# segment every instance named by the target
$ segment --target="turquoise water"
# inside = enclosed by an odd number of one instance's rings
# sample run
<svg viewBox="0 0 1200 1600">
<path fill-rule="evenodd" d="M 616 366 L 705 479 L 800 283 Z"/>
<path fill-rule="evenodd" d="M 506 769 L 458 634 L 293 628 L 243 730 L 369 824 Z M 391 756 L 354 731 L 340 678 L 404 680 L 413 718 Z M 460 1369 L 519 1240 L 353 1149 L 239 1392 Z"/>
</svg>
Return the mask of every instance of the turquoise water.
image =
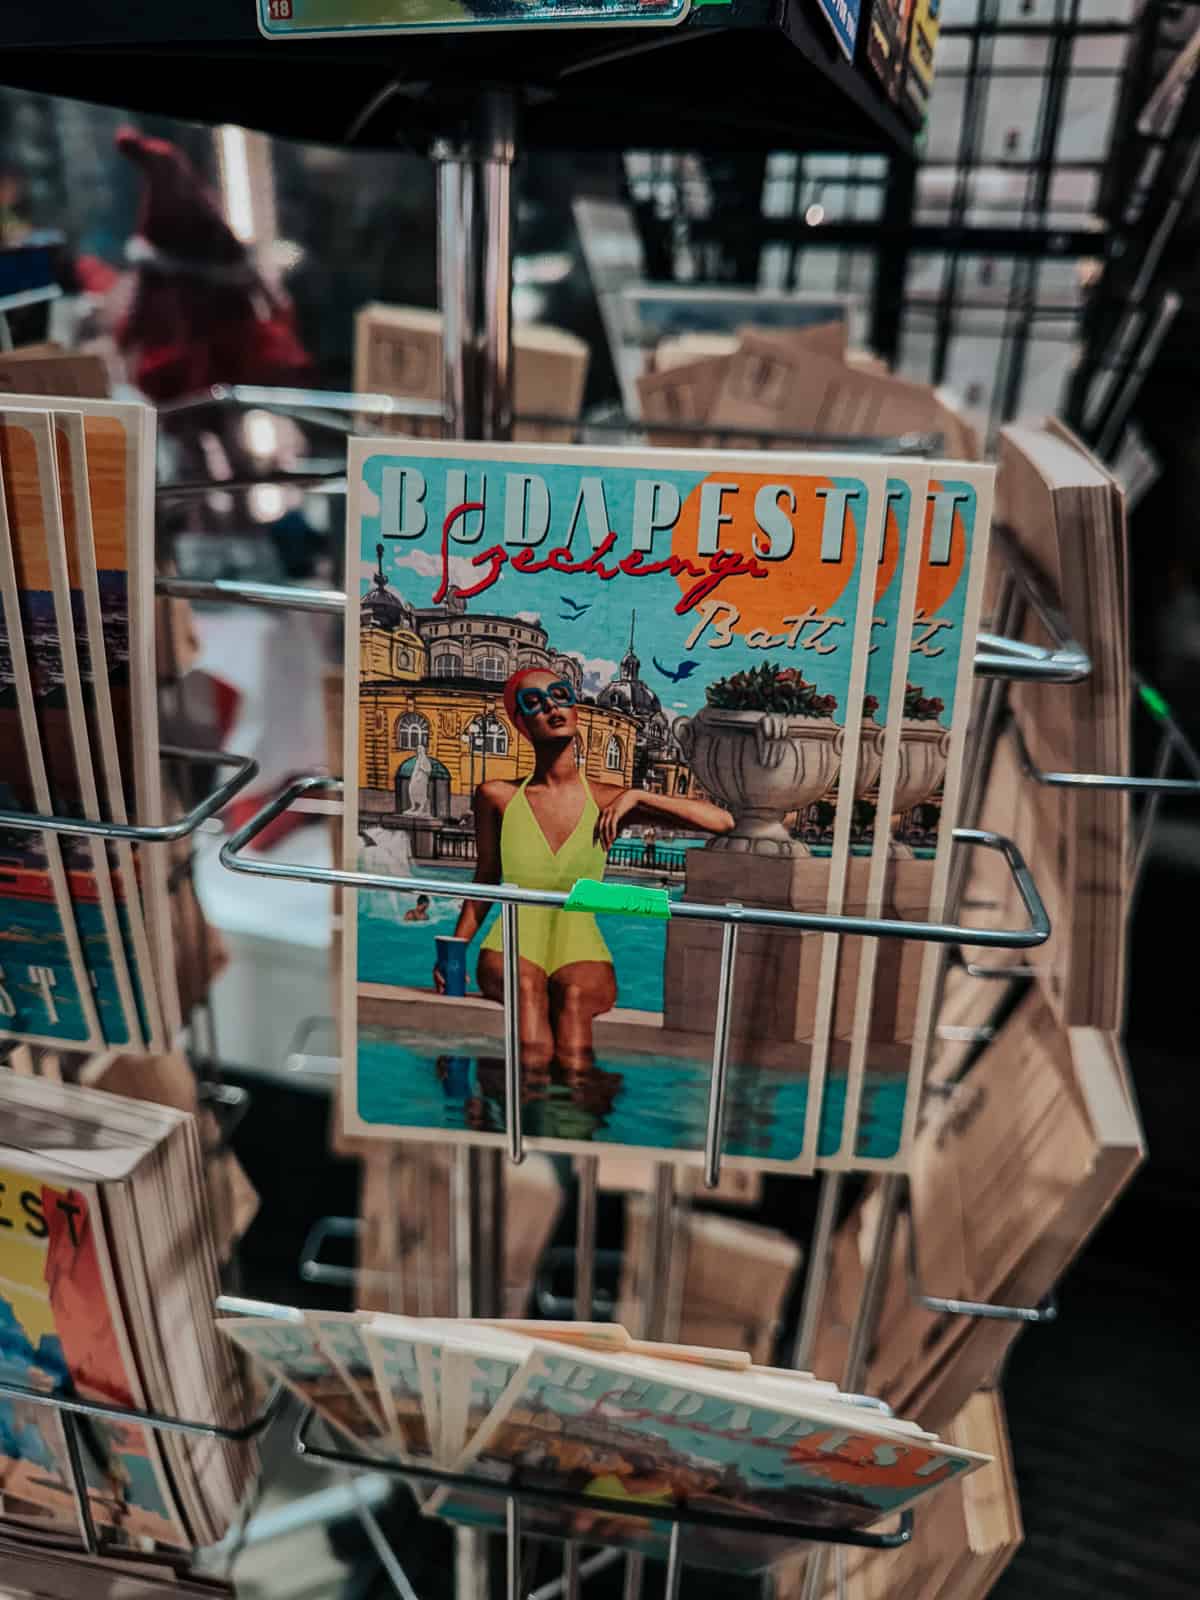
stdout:
<svg viewBox="0 0 1200 1600">
<path fill-rule="evenodd" d="M 703 1147 L 710 1065 L 641 1055 L 600 1060 L 590 1084 L 548 1083 L 528 1092 L 522 1124 L 530 1135 L 660 1148 L 691 1149 Z M 497 1133 L 504 1131 L 502 1068 L 487 1059 L 496 1046 L 476 1041 L 422 1040 L 419 1035 L 363 1029 L 359 1037 L 359 1114 L 368 1122 L 447 1130 L 470 1128 Z M 359 894 L 358 977 L 364 982 L 430 987 L 438 934 L 452 934 L 461 901 L 432 900 L 428 923 L 405 923 L 400 919 L 416 898 L 371 891 Z M 729 1079 L 726 1154 L 793 1160 L 800 1154 L 808 1099 L 808 1074 L 733 1067 Z M 597 918 L 613 956 L 620 1006 L 661 1012 L 667 923 L 651 918 L 601 916 Z M 906 1077 L 867 1072 L 864 1083 L 858 1156 L 887 1159 L 898 1150 L 906 1095 Z M 839 1149 L 846 1094 L 846 1078 L 829 1074 L 826 1079 L 821 1111 L 820 1154 L 829 1156 Z M 471 875 L 466 868 L 440 866 L 421 868 L 422 875 L 458 882 Z M 468 1083 L 461 1065 L 439 1075 L 439 1061 L 470 1062 Z M 478 993 L 474 978 L 476 940 L 468 960 L 469 992 Z M 499 911 L 494 907 L 480 931 L 481 939 Z M 683 897 L 682 884 L 668 889 L 673 901 Z"/>
<path fill-rule="evenodd" d="M 436 951 L 435 936 L 452 934 L 462 902 L 456 899 L 431 900 L 428 923 L 404 923 L 401 917 L 415 902 L 415 897 L 366 890 L 359 895 L 358 934 L 358 978 L 363 982 L 430 987 Z M 597 921 L 613 955 L 620 1006 L 661 1012 L 663 1005 L 663 968 L 665 957 L 666 923 L 655 918 L 600 916 Z M 479 993 L 474 976 L 479 943 L 499 913 L 496 906 L 490 912 L 468 955 L 468 993 Z M 421 866 L 421 876 L 460 882 L 472 875 L 469 869 L 443 866 Z M 668 891 L 673 900 L 681 899 L 684 886 L 675 883 Z"/>
<path fill-rule="evenodd" d="M 12 1031 L 74 1042 L 87 1039 L 86 1023 L 56 904 L 50 902 L 4 899 L 0 904 L 0 981 L 16 1009 L 14 1016 L 0 1018 Z M 99 904 L 75 902 L 73 909 L 84 962 L 105 1040 L 114 1046 L 128 1044 L 131 1038 L 116 982 L 112 949 Z M 139 1010 L 145 1026 L 145 1009 L 124 905 L 117 905 L 118 924 Z M 49 967 L 54 976 L 53 1003 L 59 1017 L 55 1023 L 48 1013 L 40 984 L 29 976 L 30 967 Z"/>
<path fill-rule="evenodd" d="M 555 1063 L 535 1079 L 526 1075 L 521 1125 L 528 1136 L 655 1149 L 696 1150 L 704 1147 L 710 1066 L 651 1054 L 607 1052 L 585 1071 L 567 1072 Z M 471 1131 L 502 1134 L 505 1128 L 503 1063 L 496 1042 L 466 1038 L 453 1042 L 409 1030 L 361 1028 L 358 1039 L 358 1109 L 365 1122 L 451 1132 Z M 808 1095 L 807 1075 L 731 1065 L 727 1088 L 725 1154 L 788 1162 L 801 1154 Z M 905 1078 L 866 1074 L 860 1155 L 885 1156 L 895 1153 L 904 1101 Z M 821 1153 L 836 1149 L 845 1101 L 845 1079 L 830 1076 L 826 1082 L 822 1111 Z"/>
<path fill-rule="evenodd" d="M 11 1006 L 15 1008 L 12 1015 L 3 1015 L 3 1023 L 14 1032 L 75 1042 L 87 1039 L 87 1028 L 56 905 L 53 901 L 29 901 L 5 897 L 0 903 L 0 982 Z M 53 975 L 53 1003 L 58 1016 L 55 1022 L 48 1013 L 40 985 L 28 975 L 31 967 L 48 967 Z"/>
<path fill-rule="evenodd" d="M 102 909 L 98 904 L 74 902 L 75 919 L 96 1007 L 106 1042 L 113 1045 L 129 1044 L 131 1038 L 116 983 L 112 947 L 104 925 Z"/>
</svg>

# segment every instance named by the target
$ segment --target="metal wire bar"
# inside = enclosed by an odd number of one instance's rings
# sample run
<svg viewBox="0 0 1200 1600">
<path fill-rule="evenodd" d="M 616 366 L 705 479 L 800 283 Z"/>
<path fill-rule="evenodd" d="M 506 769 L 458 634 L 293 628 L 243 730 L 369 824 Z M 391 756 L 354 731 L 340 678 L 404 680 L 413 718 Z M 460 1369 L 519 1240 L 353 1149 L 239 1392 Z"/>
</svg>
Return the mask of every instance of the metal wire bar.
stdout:
<svg viewBox="0 0 1200 1600">
<path fill-rule="evenodd" d="M 138 825 L 2 810 L 0 814 L 0 828 L 90 836 L 144 843 L 172 843 L 190 836 L 204 822 L 222 810 L 259 772 L 258 764 L 254 759 L 224 752 L 163 745 L 160 750 L 161 757 L 194 765 L 235 766 L 235 773 L 176 822 L 159 825 Z"/>
<path fill-rule="evenodd" d="M 719 1185 L 721 1157 L 724 1138 L 726 1087 L 736 964 L 738 928 L 736 923 L 727 923 L 722 932 L 722 950 L 715 1015 L 713 1051 L 706 1125 L 704 1182 L 707 1188 L 714 1189 Z"/>
<path fill-rule="evenodd" d="M 679 1600 L 682 1569 L 681 1538 L 681 1526 L 677 1523 L 672 1527 L 669 1543 L 667 1564 L 663 1595 L 663 1600 Z"/>
<path fill-rule="evenodd" d="M 1129 775 L 1044 771 L 1034 763 L 1017 722 L 1010 716 L 1005 731 L 1013 741 L 1024 776 L 1042 786 L 1153 794 L 1200 795 L 1200 776 L 1188 779 L 1174 779 L 1156 775 L 1143 777 Z"/>
<path fill-rule="evenodd" d="M 928 1294 L 920 1287 L 917 1245 L 910 1206 L 908 1212 L 909 1222 L 906 1252 L 906 1266 L 909 1294 L 915 1303 L 933 1313 L 967 1317 L 974 1319 L 1013 1321 L 1031 1325 L 1051 1323 L 1058 1318 L 1057 1302 L 1052 1294 L 1035 1307 L 1021 1307 Z"/>
<path fill-rule="evenodd" d="M 345 608 L 345 594 L 339 590 L 309 589 L 295 585 L 280 585 L 241 580 L 212 579 L 202 580 L 160 575 L 155 580 L 156 592 L 161 595 L 205 602 L 216 602 L 341 615 Z"/>
<path fill-rule="evenodd" d="M 307 1409 L 300 1418 L 293 1440 L 296 1456 L 310 1463 L 388 1474 L 402 1480 L 489 1492 L 516 1502 L 597 1512 L 608 1511 L 628 1518 L 631 1503 L 591 1494 L 522 1485 L 517 1490 L 483 1477 L 456 1473 L 422 1464 L 418 1466 L 363 1456 L 338 1448 L 313 1445 L 308 1438 L 316 1414 Z M 730 1532 L 763 1535 L 874 1550 L 899 1548 L 912 1541 L 912 1512 L 902 1512 L 895 1530 L 873 1533 L 868 1530 L 819 1527 L 788 1518 L 770 1518 L 695 1510 L 688 1507 L 655 1503 L 651 1509 L 653 1520 Z"/>
<path fill-rule="evenodd" d="M 1140 881 L 1144 870 L 1162 798 L 1161 792 L 1151 791 L 1147 799 L 1145 807 L 1139 819 L 1131 853 L 1129 880 L 1131 896 Z M 1169 770 L 1174 748 L 1169 729 L 1164 729 L 1157 751 L 1152 777 L 1164 778 Z"/>
<path fill-rule="evenodd" d="M 983 947 L 1025 949 L 1044 944 L 1052 929 L 1043 902 L 1018 846 L 1004 836 L 981 829 L 954 829 L 954 841 L 998 850 L 1004 857 L 1030 923 L 1023 929 L 976 929 L 952 923 L 911 921 L 813 912 L 778 911 L 767 908 L 682 901 L 672 902 L 671 917 L 738 925 L 782 927 L 865 937 L 889 937 L 946 944 L 968 944 Z M 392 876 L 248 858 L 240 854 L 265 828 L 305 794 L 342 792 L 342 780 L 313 774 L 294 781 L 224 843 L 218 858 L 227 869 L 249 875 L 353 888 L 436 895 L 452 898 L 563 908 L 570 896 L 557 892 L 470 882 L 458 884 L 442 879 Z"/>
<path fill-rule="evenodd" d="M 73 1396 L 49 1394 L 0 1380 L 0 1396 L 44 1406 L 69 1416 L 96 1417 L 120 1422 L 141 1424 L 152 1429 L 218 1439 L 231 1443 L 244 1443 L 260 1434 L 280 1411 L 285 1393 L 279 1384 L 273 1387 L 259 1412 L 249 1422 L 235 1427 L 182 1419 L 152 1410 L 117 1406 Z"/>
<path fill-rule="evenodd" d="M 90 1554 L 98 1554 L 100 1546 L 91 1506 L 80 1440 L 80 1427 L 77 1416 L 67 1410 L 60 1418 L 67 1453 L 72 1493 L 80 1526 L 80 1533 L 85 1550 Z M 8 1387 L 0 1384 L 0 1391 Z"/>
<path fill-rule="evenodd" d="M 515 1164 L 520 1164 L 524 1158 L 521 1111 L 520 977 L 519 972 L 518 906 L 510 901 L 501 905 L 503 971 L 506 1116 L 509 1158 Z"/>
<path fill-rule="evenodd" d="M 615 1564 L 622 1559 L 623 1552 L 616 1548 L 607 1548 L 600 1551 L 578 1564 L 577 1581 L 582 1581 Z M 526 1600 L 557 1600 L 557 1596 L 565 1591 L 565 1577 L 551 1580 L 530 1592 Z M 569 1551 L 577 1553 L 578 1546 L 571 1546 Z"/>
<path fill-rule="evenodd" d="M 379 394 L 219 384 L 199 394 L 158 407 L 160 416 L 179 415 L 216 406 L 266 410 L 344 433 L 361 431 L 361 418 L 443 420 L 444 408 L 441 402 Z M 711 442 L 714 437 L 742 438 L 751 436 L 772 447 L 776 445 L 858 451 L 870 450 L 907 455 L 928 455 L 941 448 L 941 434 L 912 432 L 899 435 L 846 435 L 775 429 L 726 427 L 680 420 L 671 422 L 669 431 Z M 583 417 L 544 412 L 519 412 L 512 417 L 513 426 L 568 429 L 577 438 L 584 431 L 618 433 L 664 431 L 663 424 L 613 411 Z M 189 493 L 254 486 L 214 480 L 186 486 Z M 163 485 L 158 495 L 177 493 L 184 485 Z M 257 482 L 274 483 L 280 479 L 265 478 Z"/>
<path fill-rule="evenodd" d="M 356 1496 L 355 1511 L 376 1556 L 382 1568 L 401 1600 L 418 1600 L 417 1594 L 387 1540 L 370 1505 Z M 351 1485 L 357 1484 L 359 1480 L 354 1478 Z"/>
</svg>

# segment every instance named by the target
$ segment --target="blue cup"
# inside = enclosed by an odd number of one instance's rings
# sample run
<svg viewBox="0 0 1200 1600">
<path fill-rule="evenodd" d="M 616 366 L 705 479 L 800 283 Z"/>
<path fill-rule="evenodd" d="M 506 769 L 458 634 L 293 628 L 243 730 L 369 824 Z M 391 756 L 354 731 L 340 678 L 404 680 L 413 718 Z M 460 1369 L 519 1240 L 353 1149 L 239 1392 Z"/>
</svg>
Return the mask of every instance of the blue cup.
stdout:
<svg viewBox="0 0 1200 1600">
<path fill-rule="evenodd" d="M 446 995 L 457 997 L 465 996 L 467 989 L 467 956 L 468 940 L 452 936 L 436 936 L 436 968 L 443 978 Z"/>
<path fill-rule="evenodd" d="M 470 1057 L 444 1057 L 438 1064 L 444 1068 L 443 1088 L 446 1098 L 464 1100 L 471 1095 L 470 1071 L 472 1062 Z"/>
</svg>

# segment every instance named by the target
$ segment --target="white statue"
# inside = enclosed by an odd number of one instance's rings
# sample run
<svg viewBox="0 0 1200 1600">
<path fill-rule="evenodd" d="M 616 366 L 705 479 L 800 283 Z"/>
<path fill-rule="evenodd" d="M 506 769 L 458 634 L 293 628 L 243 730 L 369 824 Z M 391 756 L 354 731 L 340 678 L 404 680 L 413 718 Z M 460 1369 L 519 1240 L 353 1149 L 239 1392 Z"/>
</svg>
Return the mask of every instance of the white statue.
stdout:
<svg viewBox="0 0 1200 1600">
<path fill-rule="evenodd" d="M 429 808 L 429 795 L 432 764 L 424 746 L 418 748 L 409 779 L 409 805 L 403 815 L 415 817 L 427 817 L 431 815 Z"/>
</svg>

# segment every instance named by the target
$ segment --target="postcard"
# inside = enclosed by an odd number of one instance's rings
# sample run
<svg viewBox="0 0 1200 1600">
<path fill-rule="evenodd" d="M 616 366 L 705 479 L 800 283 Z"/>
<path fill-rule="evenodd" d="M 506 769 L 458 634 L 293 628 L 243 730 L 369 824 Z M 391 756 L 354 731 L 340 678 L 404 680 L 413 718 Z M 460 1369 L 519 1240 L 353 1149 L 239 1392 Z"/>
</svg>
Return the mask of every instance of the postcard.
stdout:
<svg viewBox="0 0 1200 1600">
<path fill-rule="evenodd" d="M 53 812 L 60 815 L 97 818 L 98 808 L 75 641 L 54 432 L 48 415 L 6 409 L 1 413 L 8 516 L 8 535 L 26 644 L 33 703 Z M 107 855 L 101 841 L 64 833 L 60 838 L 84 961 L 106 1043 L 140 1048 L 141 1033 L 117 915 Z"/>
<path fill-rule="evenodd" d="M 835 826 L 842 840 L 831 876 L 828 909 L 831 913 L 860 912 L 855 883 L 864 853 L 885 863 L 888 840 L 886 808 L 881 826 L 880 813 L 894 789 L 906 654 L 899 641 L 910 636 L 920 550 L 920 529 L 929 473 L 924 463 L 896 463 L 889 470 L 885 524 L 877 564 L 856 763 L 849 775 L 844 754 L 839 783 L 839 812 Z M 834 1036 L 846 1040 L 854 1030 L 847 969 L 865 942 L 873 947 L 878 941 L 844 941 L 836 932 L 823 935 L 811 1074 L 811 1095 L 821 1114 L 806 1123 L 806 1143 L 813 1156 L 826 1151 L 846 1097 L 846 1075 L 841 1072 L 827 1078 L 827 1065 Z M 853 1071 L 853 1050 L 848 1067 Z"/>
<path fill-rule="evenodd" d="M 343 1376 L 348 1388 L 355 1396 L 364 1412 L 372 1417 L 381 1433 L 389 1431 L 388 1410 L 377 1388 L 371 1356 L 363 1338 L 365 1326 L 371 1314 L 362 1312 L 343 1313 L 311 1311 L 304 1312 L 304 1321 L 315 1333 L 319 1346 Z"/>
<path fill-rule="evenodd" d="M 113 739 L 109 737 L 107 717 L 99 716 L 98 754 L 103 778 L 100 794 L 112 819 L 155 825 L 165 820 L 159 751 L 154 598 L 154 507 L 156 412 L 146 404 L 78 399 L 70 405 L 83 419 L 93 551 L 79 556 L 90 652 L 97 665 L 96 688 L 111 703 Z M 150 1037 L 162 1035 L 165 1049 L 181 1027 L 168 883 L 169 863 L 165 846 L 132 846 L 136 879 L 141 890 L 144 944 L 131 913 L 130 935 L 137 957 L 138 976 L 149 971 L 155 981 L 142 983 Z M 49 411 L 62 404 L 46 397 L 20 395 L 9 402 L 25 411 Z M 92 595 L 88 572 L 94 563 L 97 594 Z M 108 672 L 97 670 L 102 659 Z"/>
<path fill-rule="evenodd" d="M 430 881 L 428 893 L 348 893 L 344 947 L 345 1128 L 348 1134 L 504 1143 L 502 932 L 492 903 L 438 895 L 435 884 L 505 883 L 566 893 L 581 879 L 661 888 L 677 901 L 824 913 L 848 849 L 888 473 L 884 461 L 853 457 L 461 445 L 371 439 L 351 444 L 347 616 L 345 866 Z M 697 1163 L 703 1152 L 722 941 L 721 925 L 687 918 L 624 917 L 523 906 L 518 915 L 521 984 L 522 1124 L 528 1145 L 578 1154 L 619 1146 Z M 819 977 L 821 935 L 744 926 L 738 945 L 724 1147 L 729 1162 L 799 1171 L 812 1164 L 808 1078 Z M 834 1041 L 834 1065 L 844 1071 L 848 1052 Z"/>
<path fill-rule="evenodd" d="M 132 1408 L 145 1403 L 124 1332 L 122 1311 L 103 1234 L 98 1193 L 92 1185 L 53 1183 L 24 1172 L 0 1171 L 0 1378 L 43 1392 L 72 1392 L 81 1397 Z M 149 1429 L 95 1417 L 86 1425 L 94 1450 L 86 1452 L 89 1504 L 94 1520 L 106 1528 L 106 1536 L 148 1537 L 179 1547 L 192 1543 L 165 1472 L 160 1442 Z M 70 1478 L 61 1431 L 53 1411 L 0 1397 L 0 1468 L 5 1492 L 58 1510 L 70 1495 Z"/>
<path fill-rule="evenodd" d="M 2 833 L 0 883 L 4 906 L 3 941 L 0 945 L 0 1033 L 32 1043 L 100 1049 L 104 1039 L 75 918 L 72 894 L 59 835 L 10 829 Z M 5 755 L 0 790 L 7 808 L 25 812 L 54 813 L 40 738 L 7 511 L 8 489 L 0 483 L 0 749 Z M 0 444 L 13 446 L 21 460 L 32 450 L 26 432 L 0 426 Z"/>
<path fill-rule="evenodd" d="M 376 1392 L 380 1395 L 394 1448 L 410 1460 L 441 1460 L 440 1443 L 444 1368 L 441 1337 L 411 1319 L 377 1314 L 363 1327 L 363 1340 L 373 1367 Z"/>
<path fill-rule="evenodd" d="M 221 1331 L 330 1425 L 351 1448 L 378 1455 L 386 1452 L 386 1435 L 360 1389 L 351 1386 L 341 1369 L 324 1350 L 315 1328 L 307 1325 L 299 1312 L 295 1320 L 249 1317 L 222 1318 L 217 1324 Z"/>
<path fill-rule="evenodd" d="M 780 1384 L 764 1397 L 745 1381 L 672 1377 L 651 1363 L 640 1373 L 634 1360 L 538 1349 L 458 1461 L 455 1470 L 492 1479 L 498 1487 L 541 1487 L 597 1497 L 596 1515 L 574 1511 L 575 1535 L 606 1543 L 624 1514 L 651 1519 L 651 1532 L 669 1531 L 669 1525 L 653 1526 L 653 1506 L 688 1507 L 844 1529 L 863 1528 L 913 1503 L 921 1495 L 982 1463 L 982 1458 L 866 1420 L 849 1422 L 847 1406 L 826 1406 L 799 1385 L 794 1400 Z M 461 1490 L 447 1488 L 431 1499 L 429 1511 L 443 1513 L 460 1498 Z M 776 1540 L 765 1563 L 779 1555 Z"/>
<path fill-rule="evenodd" d="M 909 643 L 903 718 L 899 728 L 899 764 L 890 801 L 892 824 L 884 877 L 885 911 L 900 917 L 936 921 L 944 919 L 972 698 L 974 658 L 991 521 L 994 467 L 957 463 L 933 463 L 926 502 L 921 563 Z M 920 1089 L 930 1050 L 943 946 L 930 944 L 866 941 L 874 950 L 862 967 L 855 1009 L 856 1037 L 839 1166 L 860 1170 L 886 1167 L 906 1159 L 919 1107 Z M 908 1050 L 907 1071 L 895 1076 L 876 1071 L 882 1047 L 902 1041 Z"/>
<path fill-rule="evenodd" d="M 124 561 L 124 528 L 127 506 L 119 473 L 113 474 L 112 445 L 121 443 L 113 420 L 72 412 L 54 413 L 72 614 L 98 791 L 98 816 L 121 824 L 129 821 L 125 782 L 132 787 L 134 730 L 131 723 L 128 608 L 111 572 Z M 138 851 L 129 841 L 109 844 L 122 938 L 135 994 L 140 1031 L 148 1049 L 159 1054 L 168 1049 L 158 999 L 158 986 L 143 910 Z M 100 579 L 101 568 L 107 576 L 102 595 Z"/>
<path fill-rule="evenodd" d="M 668 25 L 684 20 L 691 0 L 257 0 L 259 30 L 266 38 L 284 38 L 512 30 L 554 27 Z"/>
<path fill-rule="evenodd" d="M 78 399 L 71 402 L 71 413 L 83 416 L 92 550 L 83 549 L 84 517 L 77 518 L 79 570 L 87 630 L 76 628 L 78 640 L 86 638 L 96 704 L 95 742 L 101 774 L 100 791 L 104 813 L 116 821 L 163 821 L 154 654 L 153 569 L 155 412 L 143 404 Z M 139 914 L 131 892 L 126 895 L 131 970 L 150 1047 L 164 1050 L 180 1026 L 167 882 L 167 861 L 164 849 L 120 844 L 116 849 L 120 882 L 139 885 L 143 906 Z M 13 395 L 8 403 L 21 410 L 50 412 L 63 403 L 45 395 Z"/>
</svg>

